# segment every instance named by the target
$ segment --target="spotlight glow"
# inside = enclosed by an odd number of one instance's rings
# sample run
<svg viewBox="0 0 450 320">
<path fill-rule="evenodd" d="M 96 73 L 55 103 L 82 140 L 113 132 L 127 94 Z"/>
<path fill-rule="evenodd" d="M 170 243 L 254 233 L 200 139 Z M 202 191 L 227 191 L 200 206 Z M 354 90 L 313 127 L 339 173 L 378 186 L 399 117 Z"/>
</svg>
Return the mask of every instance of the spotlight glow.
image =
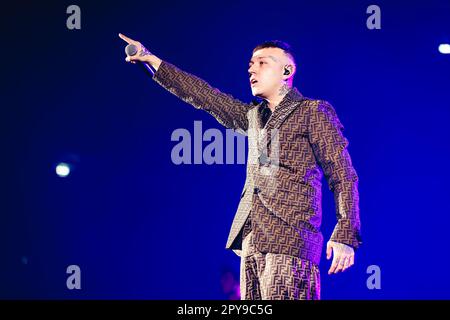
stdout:
<svg viewBox="0 0 450 320">
<path fill-rule="evenodd" d="M 442 54 L 450 54 L 450 44 L 440 44 L 439 47 L 439 52 Z"/>
<path fill-rule="evenodd" d="M 59 163 L 56 167 L 56 173 L 58 176 L 63 178 L 68 176 L 70 173 L 70 165 L 66 163 Z"/>
</svg>

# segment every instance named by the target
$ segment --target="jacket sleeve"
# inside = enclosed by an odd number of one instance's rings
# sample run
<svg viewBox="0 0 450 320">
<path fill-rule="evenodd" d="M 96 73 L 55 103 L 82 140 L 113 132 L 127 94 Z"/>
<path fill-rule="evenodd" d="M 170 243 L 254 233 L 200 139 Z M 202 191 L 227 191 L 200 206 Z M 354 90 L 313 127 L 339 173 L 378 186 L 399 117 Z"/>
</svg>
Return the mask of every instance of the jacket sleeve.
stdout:
<svg viewBox="0 0 450 320">
<path fill-rule="evenodd" d="M 170 92 L 184 101 L 194 106 L 195 108 L 205 110 L 217 119 L 217 121 L 227 128 L 238 130 L 241 133 L 245 133 L 248 128 L 248 124 L 247 113 L 250 106 L 234 98 L 230 95 L 226 94 L 211 86 L 203 80 L 178 68 L 171 64 L 163 61 L 159 67 L 153 78 L 158 83 Z"/>
<path fill-rule="evenodd" d="M 316 158 L 323 170 L 330 189 L 334 195 L 337 219 L 337 223 L 331 236 L 330 240 L 352 246 L 355 249 L 359 247 L 361 243 L 359 207 L 358 176 L 352 165 L 351 158 L 347 149 L 348 141 L 342 134 L 343 126 L 339 120 L 333 107 L 327 101 L 319 101 L 318 104 L 310 109 L 309 122 L 309 137 L 312 148 Z"/>
</svg>

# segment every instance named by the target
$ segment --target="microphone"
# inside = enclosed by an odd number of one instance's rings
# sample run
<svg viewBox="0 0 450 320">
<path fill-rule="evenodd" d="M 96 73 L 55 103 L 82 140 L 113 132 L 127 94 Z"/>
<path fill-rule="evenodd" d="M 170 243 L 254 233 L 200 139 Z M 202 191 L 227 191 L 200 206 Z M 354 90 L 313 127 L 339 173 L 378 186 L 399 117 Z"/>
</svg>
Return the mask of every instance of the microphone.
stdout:
<svg viewBox="0 0 450 320">
<path fill-rule="evenodd" d="M 148 73 L 152 78 L 156 71 L 155 70 L 152 66 L 147 63 L 140 61 L 136 61 L 140 66 L 140 67 L 144 69 L 144 71 Z M 128 44 L 125 49 L 125 53 L 129 56 L 133 56 L 137 54 L 138 53 L 138 49 L 135 45 L 131 44 Z"/>
</svg>

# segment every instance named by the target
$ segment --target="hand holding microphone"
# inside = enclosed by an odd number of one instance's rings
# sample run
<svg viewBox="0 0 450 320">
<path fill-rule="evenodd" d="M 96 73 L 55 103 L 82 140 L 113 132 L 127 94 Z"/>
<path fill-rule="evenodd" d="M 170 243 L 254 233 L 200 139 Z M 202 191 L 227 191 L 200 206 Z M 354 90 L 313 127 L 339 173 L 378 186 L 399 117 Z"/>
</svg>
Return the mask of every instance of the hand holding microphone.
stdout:
<svg viewBox="0 0 450 320">
<path fill-rule="evenodd" d="M 134 64 L 137 63 L 143 66 L 152 76 L 157 70 L 161 64 L 161 60 L 144 47 L 140 42 L 131 39 L 120 33 L 119 32 L 119 37 L 123 40 L 128 43 L 127 47 L 125 49 L 127 56 L 125 60 Z"/>
</svg>

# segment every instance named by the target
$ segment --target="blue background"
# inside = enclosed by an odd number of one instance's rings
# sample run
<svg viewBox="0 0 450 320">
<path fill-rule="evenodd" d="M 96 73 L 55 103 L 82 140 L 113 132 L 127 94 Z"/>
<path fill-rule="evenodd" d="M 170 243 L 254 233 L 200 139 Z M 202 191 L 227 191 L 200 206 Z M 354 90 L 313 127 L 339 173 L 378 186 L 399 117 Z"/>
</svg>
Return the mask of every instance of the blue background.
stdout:
<svg viewBox="0 0 450 320">
<path fill-rule="evenodd" d="M 265 40 L 281 39 L 292 44 L 297 57 L 298 69 L 295 84 L 305 96 L 329 100 L 336 109 L 350 143 L 349 150 L 359 176 L 363 245 L 357 253 L 355 266 L 343 274 L 328 276 L 329 261 L 322 257 L 322 299 L 450 299 L 449 249 L 450 111 L 450 56 L 438 53 L 438 44 L 450 41 L 450 1 L 346 1 L 244 2 L 234 1 L 129 2 L 91 1 L 22 2 L 3 6 L 1 19 L 2 47 L 0 198 L 0 298 L 75 299 L 227 299 L 221 285 L 221 277 L 226 270 L 239 277 L 239 258 L 224 247 L 245 178 L 245 165 L 173 165 L 171 133 L 179 127 L 193 132 L 194 120 L 202 120 L 204 129 L 221 127 L 212 116 L 189 106 L 161 88 L 135 66 L 125 63 L 124 42 L 117 37 L 119 31 L 144 43 L 155 54 L 244 101 L 252 100 L 246 70 L 253 47 Z M 335 223 L 333 196 L 324 180 L 323 233 L 327 240 Z M 81 30 L 66 29 L 66 8 L 73 3 L 81 7 Z M 381 7 L 381 30 L 366 29 L 366 8 L 373 3 Z M 66 267 L 73 264 L 80 266 L 82 290 L 66 289 Z M 381 268 L 381 290 L 369 290 L 366 285 L 370 264 Z M 72 174 L 63 180 L 55 174 L 55 164 L 65 160 L 75 165 Z"/>
</svg>

